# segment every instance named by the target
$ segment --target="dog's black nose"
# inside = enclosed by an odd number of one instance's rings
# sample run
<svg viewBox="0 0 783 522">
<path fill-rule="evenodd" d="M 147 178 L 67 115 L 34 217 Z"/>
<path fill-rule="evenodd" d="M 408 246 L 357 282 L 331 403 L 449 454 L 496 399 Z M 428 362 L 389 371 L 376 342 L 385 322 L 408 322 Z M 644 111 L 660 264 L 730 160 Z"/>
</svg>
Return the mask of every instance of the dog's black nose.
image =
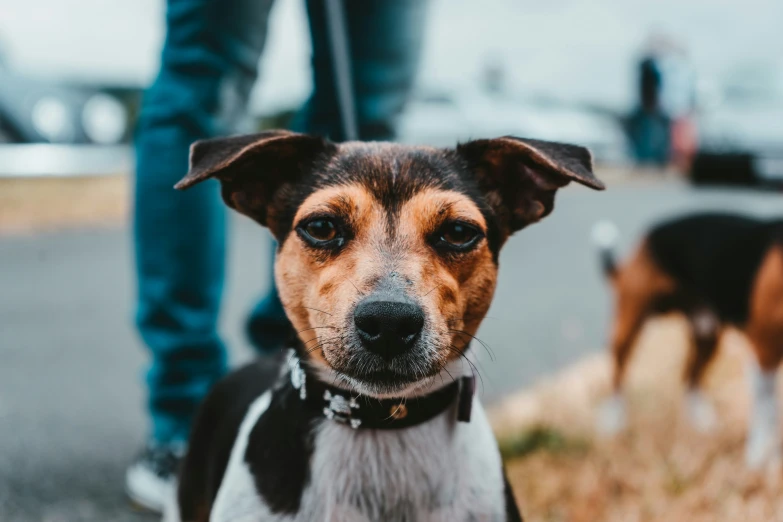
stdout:
<svg viewBox="0 0 783 522">
<path fill-rule="evenodd" d="M 424 312 L 418 305 L 404 301 L 370 300 L 359 303 L 354 313 L 354 319 L 358 335 L 366 349 L 386 359 L 391 359 L 409 349 L 418 338 L 424 324 Z"/>
</svg>

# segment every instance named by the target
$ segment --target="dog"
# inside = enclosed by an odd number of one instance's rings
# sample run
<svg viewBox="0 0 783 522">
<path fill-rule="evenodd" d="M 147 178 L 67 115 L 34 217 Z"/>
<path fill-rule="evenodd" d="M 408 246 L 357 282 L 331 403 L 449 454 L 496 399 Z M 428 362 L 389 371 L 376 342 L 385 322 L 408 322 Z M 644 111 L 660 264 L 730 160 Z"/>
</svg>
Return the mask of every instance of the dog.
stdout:
<svg viewBox="0 0 783 522">
<path fill-rule="evenodd" d="M 489 307 L 495 287 L 500 249 L 510 235 L 552 212 L 556 190 L 573 181 L 594 189 L 605 188 L 592 172 L 590 153 L 583 147 L 512 137 L 471 141 L 450 149 L 356 142 L 337 144 L 319 137 L 280 131 L 202 141 L 191 146 L 190 171 L 175 187 L 182 190 L 213 177 L 220 181 L 224 203 L 270 230 L 278 242 L 275 271 L 281 301 L 296 333 L 290 353 L 273 363 L 256 362 L 232 374 L 213 388 L 198 414 L 181 470 L 176 500 L 166 517 L 183 522 L 302 521 L 514 521 L 522 519 L 505 477 L 497 444 L 474 390 L 469 345 Z"/>
<path fill-rule="evenodd" d="M 622 381 L 636 338 L 646 319 L 653 315 L 672 312 L 682 313 L 689 321 L 692 347 L 684 373 L 688 394 L 686 405 L 697 428 L 708 431 L 716 419 L 710 405 L 699 393 L 699 382 L 716 353 L 722 330 L 730 325 L 743 331 L 753 347 L 758 364 L 751 367 L 751 389 L 754 400 L 745 454 L 748 467 L 757 468 L 778 453 L 778 411 L 775 386 L 775 374 L 783 355 L 783 219 L 767 220 L 716 212 L 694 214 L 667 220 L 650 230 L 627 260 L 618 266 L 612 253 L 617 231 L 611 223 L 603 222 L 594 227 L 594 238 L 600 247 L 603 269 L 614 290 L 616 309 L 611 336 L 611 346 L 614 362 L 613 386 L 616 394 L 604 405 L 603 424 L 610 433 L 621 429 L 624 423 L 624 405 L 621 395 Z"/>
</svg>

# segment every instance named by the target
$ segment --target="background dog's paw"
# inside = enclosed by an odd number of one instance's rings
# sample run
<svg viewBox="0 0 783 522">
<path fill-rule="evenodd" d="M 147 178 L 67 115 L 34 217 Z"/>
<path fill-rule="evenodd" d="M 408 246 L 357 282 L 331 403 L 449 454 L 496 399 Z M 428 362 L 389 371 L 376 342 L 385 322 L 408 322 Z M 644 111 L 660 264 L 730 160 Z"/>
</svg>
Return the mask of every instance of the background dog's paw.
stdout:
<svg viewBox="0 0 783 522">
<path fill-rule="evenodd" d="M 773 460 L 780 460 L 780 443 L 776 434 L 775 430 L 767 430 L 764 432 L 753 428 L 748 435 L 748 440 L 745 446 L 745 464 L 749 469 L 756 470 L 760 470 L 769 462 Z"/>
<path fill-rule="evenodd" d="M 691 425 L 698 431 L 702 433 L 708 433 L 713 431 L 717 427 L 718 419 L 714 406 L 706 396 L 698 390 L 689 390 L 687 394 L 685 404 L 687 415 Z"/>
<path fill-rule="evenodd" d="M 626 406 L 624 397 L 619 394 L 615 394 L 604 400 L 599 406 L 597 418 L 597 431 L 601 434 L 607 436 L 611 436 L 620 432 L 625 428 L 627 423 L 626 412 Z"/>
<path fill-rule="evenodd" d="M 758 470 L 762 468 L 771 460 L 780 456 L 780 442 L 778 403 L 776 389 L 776 371 L 763 371 L 755 364 L 748 365 L 749 380 L 753 397 L 753 404 L 749 422 L 745 456 L 746 465 L 753 470 Z"/>
<path fill-rule="evenodd" d="M 752 470 L 759 470 L 765 467 L 765 465 L 771 461 L 780 460 L 780 442 L 776 425 L 769 422 L 755 422 L 751 424 L 745 448 L 745 462 L 747 467 Z"/>
</svg>

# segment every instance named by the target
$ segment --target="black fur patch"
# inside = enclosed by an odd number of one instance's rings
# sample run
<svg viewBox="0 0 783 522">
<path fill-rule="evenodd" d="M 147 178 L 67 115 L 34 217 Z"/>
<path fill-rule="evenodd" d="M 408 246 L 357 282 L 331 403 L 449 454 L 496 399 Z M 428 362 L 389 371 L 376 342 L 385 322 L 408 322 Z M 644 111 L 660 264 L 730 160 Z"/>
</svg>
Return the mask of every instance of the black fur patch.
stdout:
<svg viewBox="0 0 783 522">
<path fill-rule="evenodd" d="M 230 374 L 215 385 L 203 402 L 195 421 L 190 438 L 189 450 L 181 469 L 178 496 L 181 516 L 183 520 L 202 520 L 210 510 L 218 491 L 224 475 L 231 451 L 238 434 L 239 428 L 252 402 L 272 387 L 279 375 L 282 358 L 273 360 L 256 362 L 248 365 Z"/>
<path fill-rule="evenodd" d="M 659 304 L 664 309 L 689 305 L 710 307 L 722 321 L 742 326 L 748 320 L 750 296 L 756 273 L 767 250 L 777 241 L 783 240 L 783 220 L 769 221 L 724 213 L 705 213 L 678 218 L 664 223 L 654 228 L 648 235 L 648 244 L 653 259 L 662 270 L 673 277 L 678 282 L 678 295 L 670 297 L 677 302 Z"/>
<path fill-rule="evenodd" d="M 182 468 L 178 496 L 182 520 L 201 520 L 210 511 L 219 489 L 241 424 L 254 400 L 273 387 L 279 376 L 283 357 L 274 360 L 252 363 L 232 373 L 216 385 L 204 401 L 197 417 L 191 437 L 189 450 Z M 288 381 L 273 393 L 270 405 L 253 428 L 249 436 L 245 459 L 254 477 L 257 489 L 274 513 L 297 513 L 302 493 L 309 479 L 309 465 L 313 450 L 312 430 L 322 418 L 311 409 L 306 409 Z"/>
<path fill-rule="evenodd" d="M 323 422 L 323 417 L 318 415 L 314 409 L 306 408 L 291 384 L 287 382 L 282 388 L 275 391 L 270 406 L 251 431 L 245 456 L 245 460 L 252 472 L 257 489 L 273 513 L 284 514 L 294 514 L 299 510 L 302 493 L 310 479 L 310 462 L 313 451 L 313 431 L 318 422 Z"/>
</svg>

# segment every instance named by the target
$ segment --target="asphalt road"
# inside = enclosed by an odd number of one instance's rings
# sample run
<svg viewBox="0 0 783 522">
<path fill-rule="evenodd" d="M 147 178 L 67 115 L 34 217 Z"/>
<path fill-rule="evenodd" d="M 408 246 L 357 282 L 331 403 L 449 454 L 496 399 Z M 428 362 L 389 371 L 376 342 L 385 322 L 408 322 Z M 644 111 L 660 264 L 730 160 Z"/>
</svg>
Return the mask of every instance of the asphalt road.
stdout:
<svg viewBox="0 0 783 522">
<path fill-rule="evenodd" d="M 95 229 L 0 239 L 0 522 L 127 522 L 153 519 L 129 509 L 122 494 L 123 471 L 145 435 L 141 378 L 147 356 L 130 326 L 134 293 L 129 232 L 124 229 Z M 501 257 L 501 275 L 496 298 L 479 335 L 493 350 L 495 361 L 485 357 L 482 366 L 484 396 L 488 401 L 509 390 L 524 386 L 590 352 L 602 349 L 609 301 L 588 236 L 591 225 L 600 218 L 612 218 L 620 225 L 625 249 L 647 225 L 665 214 L 696 208 L 738 209 L 756 213 L 783 212 L 781 194 L 695 190 L 670 182 L 642 182 L 614 187 L 601 194 L 578 188 L 564 190 L 550 219 L 513 237 Z M 233 224 L 229 280 L 222 326 L 236 362 L 250 357 L 240 331 L 243 316 L 262 291 L 265 256 L 265 232 L 239 217 Z"/>
</svg>

